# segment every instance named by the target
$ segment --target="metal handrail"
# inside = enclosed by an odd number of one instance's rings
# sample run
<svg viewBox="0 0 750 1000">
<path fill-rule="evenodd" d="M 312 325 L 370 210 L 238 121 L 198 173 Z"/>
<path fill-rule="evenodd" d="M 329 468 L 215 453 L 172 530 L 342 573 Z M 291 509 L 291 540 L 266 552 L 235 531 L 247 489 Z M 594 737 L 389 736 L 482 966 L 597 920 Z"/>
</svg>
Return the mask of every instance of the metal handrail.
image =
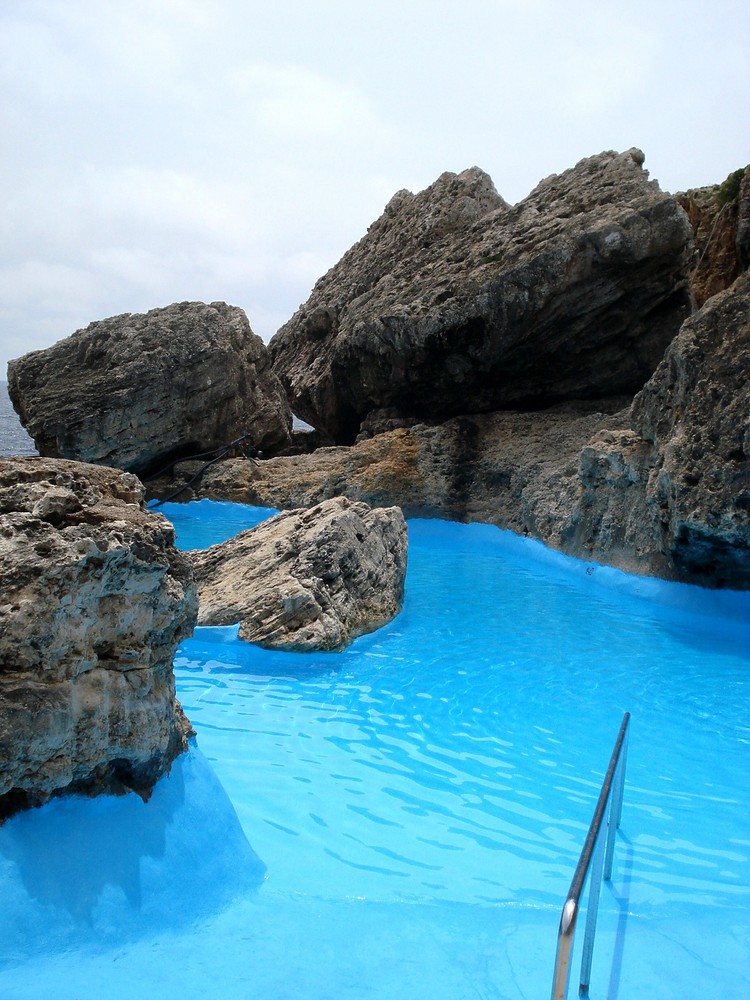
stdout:
<svg viewBox="0 0 750 1000">
<path fill-rule="evenodd" d="M 611 879 L 615 834 L 620 823 L 627 752 L 627 739 L 630 713 L 626 712 L 623 719 L 584 845 L 561 914 L 551 1000 L 566 1000 L 568 988 L 573 941 L 580 907 L 579 902 L 589 870 L 593 864 L 587 910 L 587 915 L 582 957 L 579 995 L 584 996 L 588 994 L 599 898 L 602 879 Z M 607 837 L 603 837 L 603 822 L 608 803 L 610 807 L 607 828 Z"/>
</svg>

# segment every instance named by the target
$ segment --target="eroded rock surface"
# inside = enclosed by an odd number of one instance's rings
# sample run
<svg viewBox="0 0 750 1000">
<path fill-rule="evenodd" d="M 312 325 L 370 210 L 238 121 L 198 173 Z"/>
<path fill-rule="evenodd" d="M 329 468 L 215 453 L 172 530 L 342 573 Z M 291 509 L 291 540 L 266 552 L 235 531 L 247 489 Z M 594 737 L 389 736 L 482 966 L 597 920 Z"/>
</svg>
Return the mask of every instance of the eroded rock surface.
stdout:
<svg viewBox="0 0 750 1000">
<path fill-rule="evenodd" d="M 745 273 L 727 290 L 709 299 L 685 324 L 630 409 L 628 400 L 562 404 L 537 413 L 504 412 L 457 417 L 440 424 L 397 428 L 357 442 L 356 446 L 320 449 L 312 454 L 273 459 L 258 466 L 239 461 L 221 463 L 207 472 L 193 494 L 277 507 L 310 505 L 330 496 L 344 495 L 382 506 L 399 505 L 408 516 L 436 516 L 493 523 L 537 538 L 569 554 L 614 565 L 628 571 L 712 587 L 750 589 L 750 272 Z M 182 481 L 190 479 L 196 470 L 190 462 L 177 470 Z M 174 490 L 174 482 L 166 480 L 158 485 L 163 495 Z"/>
<path fill-rule="evenodd" d="M 198 608 L 190 563 L 174 547 L 174 529 L 165 519 L 145 511 L 142 484 L 130 474 L 64 461 L 28 458 L 0 462 L 0 819 L 65 791 L 91 794 L 132 789 L 145 796 L 185 746 L 190 726 L 176 700 L 172 661 L 178 643 L 192 632 Z"/>
<path fill-rule="evenodd" d="M 709 299 L 701 310 L 686 322 L 654 374 L 632 405 L 628 429 L 596 434 L 581 453 L 582 494 L 572 519 L 567 545 L 628 569 L 639 568 L 655 575 L 711 587 L 750 589 L 750 310 L 750 274 L 745 273 L 729 289 Z"/>
<path fill-rule="evenodd" d="M 399 191 L 367 233 L 316 285 L 309 299 L 270 342 L 273 364 L 288 390 L 294 411 L 339 444 L 350 444 L 372 410 L 389 411 L 390 416 L 435 420 L 502 409 L 539 409 L 564 400 L 634 394 L 650 376 L 692 305 L 687 281 L 693 246 L 692 230 L 683 209 L 642 170 L 643 153 L 633 150 L 623 154 L 602 153 L 540 183 L 525 200 L 511 208 L 497 195 L 488 176 L 475 168 L 458 175 L 445 174 L 419 195 Z"/>
<path fill-rule="evenodd" d="M 174 458 L 212 451 L 249 433 L 255 447 L 271 452 L 290 444 L 292 416 L 284 390 L 271 368 L 266 346 L 252 331 L 243 310 L 221 303 L 184 302 L 141 314 L 126 314 L 95 322 L 46 350 L 31 352 L 8 365 L 8 388 L 14 406 L 41 455 L 112 466 L 143 475 L 157 470 Z"/>
<path fill-rule="evenodd" d="M 727 289 L 750 264 L 750 165 L 733 173 L 723 183 L 690 190 L 675 196 L 687 214 L 695 234 L 696 262 L 691 274 L 691 288 L 697 306 L 702 306 L 711 296 Z"/>
<path fill-rule="evenodd" d="M 710 585 L 750 588 L 750 343 L 750 273 L 745 273 L 726 291 L 708 300 L 702 309 L 686 322 L 649 382 L 635 399 L 632 409 L 633 429 L 652 447 L 653 459 L 646 490 L 647 502 L 664 534 L 663 546 L 678 577 Z"/>
<path fill-rule="evenodd" d="M 407 516 L 439 517 L 462 521 L 483 521 L 537 537 L 559 547 L 562 527 L 567 524 L 581 491 L 579 468 L 581 451 L 592 437 L 603 428 L 614 433 L 629 429 L 629 399 L 621 398 L 615 413 L 605 411 L 608 403 L 563 404 L 538 413 L 505 412 L 457 417 L 438 425 L 418 425 L 385 432 L 350 447 L 321 448 L 311 454 L 275 458 L 256 465 L 243 460 L 225 461 L 212 467 L 182 495 L 187 499 L 199 496 L 280 508 L 309 507 L 333 496 L 344 496 L 376 506 L 400 506 Z M 157 494 L 166 496 L 175 490 L 175 482 L 188 482 L 197 470 L 194 463 L 183 463 L 176 468 L 177 480 L 165 479 L 154 484 Z"/>
<path fill-rule="evenodd" d="M 407 529 L 400 509 L 372 509 L 367 505 L 338 497 L 307 509 L 287 511 L 219 545 L 190 553 L 195 569 L 200 601 L 199 625 L 228 625 L 240 622 L 239 637 L 269 648 L 303 650 L 335 650 L 343 648 L 355 637 L 383 625 L 397 614 L 402 605 L 407 555 Z"/>
</svg>

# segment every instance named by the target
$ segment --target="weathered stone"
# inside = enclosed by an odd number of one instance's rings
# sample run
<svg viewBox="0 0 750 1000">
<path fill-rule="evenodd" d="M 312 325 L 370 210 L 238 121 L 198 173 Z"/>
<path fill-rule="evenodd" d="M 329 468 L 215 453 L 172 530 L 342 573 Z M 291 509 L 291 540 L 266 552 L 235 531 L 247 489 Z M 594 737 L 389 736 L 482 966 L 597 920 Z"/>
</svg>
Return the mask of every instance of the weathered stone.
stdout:
<svg viewBox="0 0 750 1000">
<path fill-rule="evenodd" d="M 628 428 L 628 398 L 615 401 L 562 404 L 540 413 L 503 412 L 454 418 L 439 425 L 421 425 L 396 429 L 359 442 L 355 446 L 322 448 L 309 455 L 281 457 L 255 464 L 239 460 L 221 462 L 211 468 L 183 494 L 184 500 L 199 496 L 280 508 L 309 507 L 333 496 L 344 496 L 376 506 L 400 506 L 407 516 L 438 517 L 461 521 L 482 521 L 539 537 L 558 547 L 561 528 L 572 514 L 580 491 L 579 456 L 586 443 L 602 428 L 618 431 Z M 175 481 L 166 479 L 151 484 L 159 497 L 175 490 Z M 180 482 L 193 478 L 195 463 L 183 463 L 175 471 Z M 611 403 L 619 409 L 613 414 L 605 411 Z"/>
<path fill-rule="evenodd" d="M 407 554 L 406 526 L 400 509 L 372 509 L 366 505 L 337 497 L 306 510 L 287 511 L 219 545 L 191 553 L 200 595 L 199 625 L 228 625 L 240 622 L 239 638 L 270 648 L 304 650 L 336 650 L 345 647 L 354 637 L 382 626 L 397 614 L 402 605 Z"/>
<path fill-rule="evenodd" d="M 750 263 L 750 166 L 732 173 L 723 183 L 695 189 L 676 195 L 677 200 L 686 212 L 694 232 L 696 248 L 696 262 L 691 274 L 691 289 L 697 306 L 701 307 L 708 298 L 728 288 Z"/>
<path fill-rule="evenodd" d="M 184 494 L 285 508 L 307 506 L 339 494 L 380 506 L 400 505 L 407 516 L 432 516 L 490 523 L 535 537 L 571 555 L 603 562 L 632 572 L 715 587 L 750 588 L 750 426 L 748 314 L 750 307 L 750 274 L 745 274 L 727 291 L 709 300 L 685 325 L 630 412 L 627 399 L 561 405 L 536 413 L 503 412 L 454 418 L 442 424 L 402 427 L 360 440 L 354 447 L 322 448 L 309 455 L 281 457 L 254 465 L 246 461 L 223 462 L 213 467 Z M 177 467 L 177 480 L 185 482 L 197 471 L 191 462 Z M 157 496 L 175 490 L 175 483 L 168 480 L 155 484 Z"/>
<path fill-rule="evenodd" d="M 25 458 L 0 462 L 0 819 L 63 792 L 97 793 L 132 789 L 145 796 L 185 746 L 190 726 L 176 700 L 172 661 L 177 644 L 191 632 L 198 610 L 190 563 L 174 547 L 174 528 L 162 517 L 145 510 L 142 484 L 131 474 L 60 460 Z"/>
<path fill-rule="evenodd" d="M 579 457 L 578 486 L 572 495 L 572 502 L 551 533 L 550 542 L 569 554 L 612 565 L 629 572 L 672 579 L 676 576 L 663 549 L 646 500 L 646 490 L 652 466 L 652 448 L 628 426 L 630 415 L 627 411 L 621 414 L 622 424 L 619 428 L 600 428 L 583 447 Z"/>
<path fill-rule="evenodd" d="M 217 450 L 248 433 L 256 447 L 270 452 L 291 442 L 291 412 L 279 380 L 271 370 L 266 346 L 252 331 L 243 310 L 218 301 L 209 305 L 186 302 L 140 314 L 126 314 L 95 322 L 46 350 L 33 352 L 8 363 L 8 388 L 13 404 L 42 455 L 113 466 L 143 475 L 158 470 L 174 458 Z"/>
<path fill-rule="evenodd" d="M 750 589 L 750 358 L 750 272 L 744 272 L 731 288 L 709 299 L 701 310 L 686 322 L 654 374 L 632 405 L 632 427 L 652 447 L 651 468 L 646 486 L 646 499 L 659 533 L 658 542 L 677 578 L 705 585 Z"/>
<path fill-rule="evenodd" d="M 368 232 L 315 287 L 309 299 L 272 340 L 269 349 L 296 412 L 337 443 L 351 443 L 371 410 L 390 409 L 394 418 L 438 420 L 461 414 L 544 407 L 561 400 L 634 394 L 650 376 L 691 307 L 687 276 L 692 257 L 692 232 L 684 211 L 642 170 L 643 154 L 634 149 L 624 154 L 602 153 L 540 183 L 526 199 L 511 209 L 496 193 L 489 178 L 476 168 L 458 175 L 446 174 L 420 195 L 400 191 Z"/>
</svg>

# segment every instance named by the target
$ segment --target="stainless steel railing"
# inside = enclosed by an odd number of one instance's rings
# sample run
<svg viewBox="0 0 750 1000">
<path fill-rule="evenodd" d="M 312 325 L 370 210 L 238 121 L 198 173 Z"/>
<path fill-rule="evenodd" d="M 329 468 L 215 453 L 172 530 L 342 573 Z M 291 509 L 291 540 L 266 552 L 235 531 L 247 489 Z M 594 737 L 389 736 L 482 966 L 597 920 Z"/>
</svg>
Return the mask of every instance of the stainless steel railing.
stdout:
<svg viewBox="0 0 750 1000">
<path fill-rule="evenodd" d="M 580 899 L 590 868 L 591 874 L 581 966 L 579 995 L 588 996 L 601 881 L 611 879 L 615 835 L 620 823 L 627 752 L 627 744 L 630 713 L 625 713 L 614 748 L 584 845 L 561 913 L 551 1000 L 566 1000 L 568 988 L 574 935 L 580 908 Z M 603 822 L 609 804 L 608 822 Z"/>
</svg>

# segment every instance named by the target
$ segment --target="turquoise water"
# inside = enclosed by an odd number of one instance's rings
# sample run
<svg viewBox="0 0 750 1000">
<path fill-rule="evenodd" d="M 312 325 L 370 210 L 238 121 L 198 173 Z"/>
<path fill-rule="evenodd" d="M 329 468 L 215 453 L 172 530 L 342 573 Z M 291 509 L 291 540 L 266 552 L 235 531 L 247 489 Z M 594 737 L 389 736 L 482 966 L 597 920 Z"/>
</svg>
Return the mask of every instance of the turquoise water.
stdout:
<svg viewBox="0 0 750 1000">
<path fill-rule="evenodd" d="M 547 998 L 550 988 L 559 915 L 623 713 L 633 713 L 623 815 L 612 882 L 602 890 L 591 997 L 744 1000 L 750 987 L 750 595 L 711 592 L 639 579 L 563 557 L 489 526 L 411 520 L 406 602 L 398 619 L 337 655 L 270 653 L 237 641 L 231 629 L 201 629 L 179 649 L 175 665 L 179 696 L 198 733 L 195 747 L 158 789 L 165 803 L 157 814 L 129 799 L 55 803 L 0 828 L 0 856 L 6 900 L 0 998 L 25 998 L 152 997 L 291 998 Z M 206 502 L 165 506 L 184 548 L 211 544 L 266 515 L 265 511 Z M 79 868 L 92 867 L 84 895 L 68 871 L 75 846 Z M 128 843 L 127 858 L 116 862 L 116 843 Z"/>
</svg>

